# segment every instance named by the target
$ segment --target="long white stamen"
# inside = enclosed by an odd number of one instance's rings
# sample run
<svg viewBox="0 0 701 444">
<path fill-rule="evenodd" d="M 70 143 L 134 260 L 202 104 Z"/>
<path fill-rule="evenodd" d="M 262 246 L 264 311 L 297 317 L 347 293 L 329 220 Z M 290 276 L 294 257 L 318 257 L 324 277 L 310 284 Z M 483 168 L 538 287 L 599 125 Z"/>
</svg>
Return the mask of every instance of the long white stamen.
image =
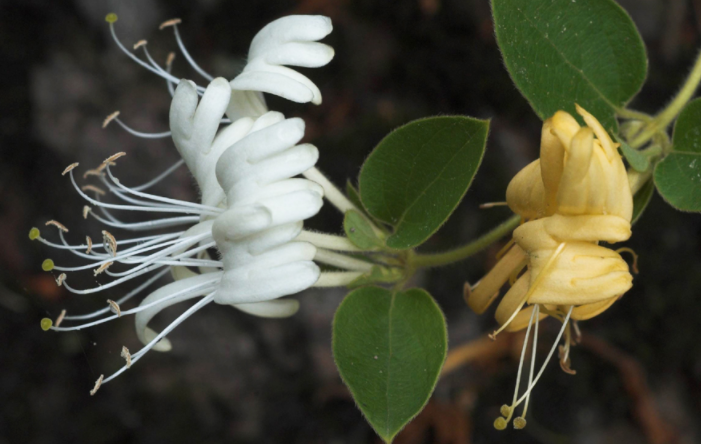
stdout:
<svg viewBox="0 0 701 444">
<path fill-rule="evenodd" d="M 121 298 L 116 301 L 120 305 L 135 296 L 168 273 L 170 270 L 166 268 L 160 271 L 141 284 L 136 288 Z M 110 307 L 107 307 L 90 313 L 82 315 L 65 316 L 64 320 L 76 321 L 90 319 L 97 317 L 108 312 Z"/>
<path fill-rule="evenodd" d="M 211 82 L 215 78 L 209 74 L 205 71 L 195 62 L 186 49 L 180 36 L 178 29 L 177 24 L 172 26 L 174 31 L 175 37 L 178 45 L 182 53 L 188 62 L 195 71 L 207 80 Z"/>
<path fill-rule="evenodd" d="M 539 316 L 540 312 L 540 305 L 536 304 L 534 309 L 535 315 L 535 322 L 534 337 L 532 346 L 532 350 L 530 366 L 529 377 L 529 387 L 533 385 L 533 377 L 535 364 L 537 344 L 538 338 Z M 521 417 L 525 420 L 528 409 L 530 398 L 530 391 L 526 399 L 524 405 L 523 411 Z"/>
<path fill-rule="evenodd" d="M 172 136 L 170 131 L 158 133 L 147 133 L 135 130 L 130 127 L 120 119 L 118 117 L 114 117 L 113 120 L 122 128 L 129 133 L 137 137 L 149 139 L 166 138 Z"/>
<path fill-rule="evenodd" d="M 138 352 L 132 355 L 131 364 L 132 365 L 148 352 L 153 346 L 174 329 L 185 320 L 201 308 L 213 301 L 213 297 L 215 293 L 211 293 L 204 297 L 181 315 L 169 325 L 144 347 Z M 102 381 L 103 384 L 109 382 L 129 368 L 125 365 L 121 369 Z"/>
<path fill-rule="evenodd" d="M 519 399 L 516 404 L 511 407 L 516 408 L 523 400 L 529 396 L 531 391 L 535 386 L 542 375 L 548 363 L 557 347 L 560 340 L 564 332 L 572 312 L 574 306 L 571 306 L 564 320 L 562 328 L 561 328 L 555 341 L 540 370 L 534 380 L 529 386 L 527 390 Z"/>
<path fill-rule="evenodd" d="M 154 301 L 148 304 L 142 305 L 129 310 L 122 310 L 120 315 L 115 314 L 89 323 L 68 327 L 62 327 L 52 326 L 50 330 L 59 331 L 73 331 L 85 329 L 111 321 L 125 315 L 135 314 L 151 307 L 156 306 L 180 296 L 186 295 L 192 293 L 202 292 L 202 290 L 210 291 L 215 289 L 220 276 L 217 276 L 206 282 L 190 287 L 167 296 L 167 297 Z M 110 304 L 106 309 L 106 311 L 112 311 L 112 305 Z M 67 320 L 66 316 L 63 320 Z"/>
<path fill-rule="evenodd" d="M 181 166 L 185 163 L 184 159 L 181 159 L 155 178 L 150 181 L 138 186 L 131 187 L 132 190 L 138 191 L 142 191 L 149 188 L 162 180 L 171 174 Z"/>
<path fill-rule="evenodd" d="M 134 231 L 138 231 L 161 228 L 166 228 L 186 224 L 196 223 L 201 219 L 197 216 L 185 216 L 169 218 L 158 219 L 146 221 L 130 223 L 124 222 L 118 220 L 112 221 L 106 219 L 90 211 L 91 216 L 102 223 L 111 227 Z"/>
<path fill-rule="evenodd" d="M 113 281 L 107 284 L 92 288 L 83 290 L 76 289 L 71 287 L 67 282 L 67 281 L 62 284 L 66 289 L 72 293 L 77 294 L 90 294 L 105 290 L 135 278 L 149 272 L 165 266 L 166 265 L 156 264 L 134 273 L 128 276 Z"/>
<path fill-rule="evenodd" d="M 531 328 L 533 324 L 533 320 L 535 315 L 535 309 L 532 312 L 524 339 L 517 372 L 515 388 L 513 397 L 512 404 L 509 408 L 508 414 L 506 418 L 506 422 L 509 422 L 513 414 L 519 390 L 521 377 L 522 373 L 523 365 L 530 335 Z"/>
<path fill-rule="evenodd" d="M 147 63 L 137 57 L 130 51 L 126 49 L 118 38 L 113 23 L 109 23 L 110 31 L 113 38 L 118 47 L 129 57 L 134 61 L 143 67 L 159 76 L 176 84 L 179 84 L 180 80 L 177 78 L 166 72 L 160 71 L 156 69 Z M 204 88 L 200 86 L 197 86 L 197 90 L 200 94 L 204 92 Z"/>
</svg>

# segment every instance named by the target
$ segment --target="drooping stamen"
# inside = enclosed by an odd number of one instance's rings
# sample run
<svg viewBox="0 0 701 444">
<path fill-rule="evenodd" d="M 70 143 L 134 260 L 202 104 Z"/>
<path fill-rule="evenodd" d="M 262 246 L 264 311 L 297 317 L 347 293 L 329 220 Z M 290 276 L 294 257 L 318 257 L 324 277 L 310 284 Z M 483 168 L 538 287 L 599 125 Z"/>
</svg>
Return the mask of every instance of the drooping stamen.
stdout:
<svg viewBox="0 0 701 444">
<path fill-rule="evenodd" d="M 123 346 L 120 355 L 122 357 L 126 360 L 126 368 L 130 368 L 132 364 L 131 354 L 126 346 Z"/>
<path fill-rule="evenodd" d="M 106 251 L 113 256 L 113 257 L 117 255 L 117 242 L 114 236 L 106 230 L 102 230 L 103 240 L 103 246 Z"/>
<path fill-rule="evenodd" d="M 181 19 L 173 19 L 167 21 L 163 23 L 159 26 L 159 30 L 163 30 L 167 27 L 172 27 L 174 30 L 175 37 L 178 45 L 182 53 L 192 68 L 199 74 L 208 81 L 211 82 L 214 78 L 200 67 L 194 60 L 186 49 L 179 33 L 177 25 L 181 23 Z"/>
<path fill-rule="evenodd" d="M 78 190 L 81 191 L 91 191 L 101 196 L 103 196 L 106 194 L 105 191 L 95 186 L 91 185 L 85 185 Z"/>
<path fill-rule="evenodd" d="M 103 382 L 104 376 L 102 373 L 95 383 L 94 388 L 90 391 L 90 395 L 93 396 L 94 396 L 97 391 L 98 391 L 100 387 Z"/>
<path fill-rule="evenodd" d="M 121 308 L 120 308 L 119 304 L 114 301 L 110 299 L 107 299 L 107 302 L 111 311 L 116 314 L 118 318 L 122 316 Z"/>
<path fill-rule="evenodd" d="M 75 162 L 77 163 L 74 163 L 65 168 L 63 172 L 62 173 L 61 172 L 62 176 L 66 174 L 70 171 L 79 166 L 79 163 Z"/>
<path fill-rule="evenodd" d="M 94 270 L 94 275 L 96 276 L 101 273 L 108 269 L 113 263 L 114 262 L 111 261 L 103 263 L 98 268 Z"/>
<path fill-rule="evenodd" d="M 142 191 L 156 184 L 162 180 L 173 172 L 185 163 L 184 159 L 181 159 L 155 178 L 148 182 L 139 186 L 131 187 L 131 190 Z"/>
<path fill-rule="evenodd" d="M 533 341 L 529 375 L 529 383 L 528 381 L 529 388 L 533 383 L 533 378 L 537 346 L 540 309 L 540 304 L 536 304 L 534 309 L 535 315 L 535 322 L 534 337 Z M 530 398 L 530 393 L 526 398 L 523 411 L 520 417 L 514 419 L 514 427 L 522 429 L 526 426 L 526 419 Z"/>
<path fill-rule="evenodd" d="M 131 364 L 135 363 L 149 351 L 153 348 L 153 346 L 174 329 L 193 314 L 206 305 L 212 302 L 215 292 L 213 292 L 204 297 L 186 311 L 170 324 L 151 341 L 138 352 L 132 355 Z M 106 383 L 112 380 L 125 371 L 129 367 L 125 366 L 101 382 Z"/>
</svg>

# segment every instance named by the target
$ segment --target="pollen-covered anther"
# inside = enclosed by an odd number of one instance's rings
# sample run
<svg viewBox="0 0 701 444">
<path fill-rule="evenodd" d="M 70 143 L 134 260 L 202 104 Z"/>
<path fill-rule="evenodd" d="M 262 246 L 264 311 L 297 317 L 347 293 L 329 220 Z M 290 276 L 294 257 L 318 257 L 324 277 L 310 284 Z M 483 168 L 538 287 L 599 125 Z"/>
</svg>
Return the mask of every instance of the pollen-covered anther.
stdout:
<svg viewBox="0 0 701 444">
<path fill-rule="evenodd" d="M 66 274 L 65 273 L 61 273 L 56 279 L 56 282 L 58 286 L 62 286 L 62 285 L 66 278 Z"/>
<path fill-rule="evenodd" d="M 130 369 L 132 362 L 131 355 L 127 347 L 123 345 L 120 356 L 126 360 L 126 367 Z"/>
<path fill-rule="evenodd" d="M 62 224 L 57 221 L 53 220 L 51 220 L 45 223 L 46 226 L 52 225 L 56 227 L 62 231 L 67 233 L 69 230 Z"/>
<path fill-rule="evenodd" d="M 124 152 L 119 152 L 115 154 L 114 154 L 103 161 L 103 165 L 108 165 L 112 166 L 114 161 L 126 155 L 126 153 Z"/>
<path fill-rule="evenodd" d="M 92 239 L 88 236 L 86 236 L 86 240 L 87 246 L 86 254 L 90 254 L 92 250 L 92 246 L 93 244 Z"/>
<path fill-rule="evenodd" d="M 102 264 L 100 267 L 94 270 L 94 274 L 96 277 L 99 273 L 100 274 L 109 268 L 113 263 L 114 262 L 109 262 Z"/>
<path fill-rule="evenodd" d="M 177 55 L 173 52 L 170 52 L 167 57 L 166 62 L 166 66 L 169 70 L 176 56 Z"/>
<path fill-rule="evenodd" d="M 119 317 L 121 317 L 121 309 L 119 305 L 119 304 L 112 300 L 108 299 L 107 298 L 107 302 L 111 308 L 109 309 Z"/>
<path fill-rule="evenodd" d="M 66 310 L 64 308 L 60 313 L 55 322 L 55 326 L 58 327 L 60 326 L 66 314 Z"/>
<path fill-rule="evenodd" d="M 73 163 L 67 167 L 66 167 L 62 173 L 62 176 L 65 175 L 72 170 L 78 166 L 80 165 L 78 164 L 80 163 L 77 162 Z"/>
<path fill-rule="evenodd" d="M 95 186 L 91 185 L 86 185 L 80 188 L 83 191 L 92 191 L 102 196 L 106 195 L 105 191 Z"/>
<path fill-rule="evenodd" d="M 113 257 L 116 256 L 117 248 L 117 242 L 115 238 L 112 234 L 105 230 L 102 231 L 103 239 L 103 244 L 106 251 L 110 253 Z"/>
<path fill-rule="evenodd" d="M 90 395 L 93 396 L 99 389 L 101 385 L 104 378 L 104 376 L 102 373 L 95 383 L 94 388 L 90 391 Z"/>
<path fill-rule="evenodd" d="M 138 42 L 133 45 L 133 49 L 136 50 L 141 47 L 147 45 L 147 40 L 141 39 L 143 40 L 139 40 Z"/>
<path fill-rule="evenodd" d="M 120 115 L 120 111 L 115 111 L 106 117 L 103 122 L 102 127 L 103 129 L 107 127 L 111 121 L 112 122 L 115 119 Z"/>
<path fill-rule="evenodd" d="M 82 213 L 84 219 L 87 219 L 88 215 L 91 210 L 92 209 L 88 206 L 86 204 L 83 208 Z"/>
<path fill-rule="evenodd" d="M 90 169 L 84 172 L 83 177 L 83 179 L 85 179 L 90 176 L 101 176 L 102 174 L 102 170 L 105 168 L 98 168 L 100 167 L 94 169 Z"/>
<path fill-rule="evenodd" d="M 171 19 L 164 22 L 159 25 L 159 30 L 162 30 L 168 27 L 174 26 L 182 23 L 182 20 L 178 18 L 173 18 L 175 19 Z"/>
</svg>

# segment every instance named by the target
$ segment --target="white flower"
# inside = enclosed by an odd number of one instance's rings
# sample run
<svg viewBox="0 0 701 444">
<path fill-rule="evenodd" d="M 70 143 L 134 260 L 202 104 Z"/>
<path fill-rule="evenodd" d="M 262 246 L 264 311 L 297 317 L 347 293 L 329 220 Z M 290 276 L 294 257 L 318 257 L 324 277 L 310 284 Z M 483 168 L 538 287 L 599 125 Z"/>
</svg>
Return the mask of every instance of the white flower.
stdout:
<svg viewBox="0 0 701 444">
<path fill-rule="evenodd" d="M 280 113 L 267 111 L 261 92 L 273 93 L 298 102 L 321 103 L 320 91 L 309 79 L 283 65 L 312 67 L 326 65 L 333 56 L 333 49 L 316 41 L 331 32 L 330 19 L 317 16 L 294 16 L 275 20 L 257 34 L 251 46 L 248 65 L 235 80 L 214 79 L 197 65 L 186 50 L 177 29 L 178 19 L 165 22 L 160 28 L 172 26 L 178 45 L 192 67 L 210 81 L 206 89 L 171 75 L 172 55 L 163 69 L 152 59 L 143 40 L 134 46 L 144 51 L 148 64 L 127 50 L 118 40 L 113 25 L 117 18 L 112 14 L 106 17 L 118 46 L 140 64 L 165 79 L 173 97 L 170 113 L 171 131 L 152 135 L 132 130 L 113 113 L 104 124 L 114 120 L 131 133 L 141 137 L 171 137 L 183 160 L 150 182 L 136 187 L 127 187 L 114 177 L 111 168 L 122 153 L 110 157 L 99 167 L 85 173 L 96 176 L 111 194 L 124 202 L 116 204 L 101 201 L 105 192 L 94 186 L 78 187 L 74 175 L 75 163 L 65 169 L 76 189 L 100 214 L 86 206 L 83 212 L 114 228 L 135 231 L 159 228 L 188 227 L 168 233 L 123 240 L 104 230 L 102 246 L 87 237 L 84 245 L 70 245 L 63 236 L 69 230 L 54 220 L 46 224 L 59 228 L 60 245 L 42 238 L 37 228 L 30 230 L 30 238 L 90 260 L 86 266 L 61 267 L 46 259 L 42 268 L 62 272 L 56 282 L 77 294 L 95 293 L 143 275 L 154 273 L 138 287 L 103 309 L 86 315 L 60 316 L 54 327 L 49 319 L 42 320 L 42 328 L 62 331 L 83 329 L 129 314 L 135 314 L 137 335 L 147 345 L 132 356 L 126 347 L 121 352 L 127 364 L 107 379 L 101 376 L 91 394 L 135 363 L 150 349 L 168 351 L 172 346 L 164 336 L 201 307 L 215 301 L 258 316 L 279 317 L 294 315 L 299 305 L 295 299 L 278 299 L 315 285 L 329 285 L 333 279 L 320 279 L 320 269 L 313 261 L 318 253 L 316 247 L 303 239 L 303 220 L 319 212 L 325 189 L 331 185 L 318 178 L 322 185 L 295 176 L 304 173 L 319 176 L 313 167 L 318 158 L 318 150 L 310 144 L 297 145 L 304 135 L 304 122 L 299 118 L 287 119 Z M 201 190 L 202 203 L 185 202 L 143 192 L 185 162 Z M 147 327 L 150 320 L 167 306 L 198 297 L 202 298 L 158 334 Z M 89 270 L 115 278 L 110 282 L 84 291 L 70 287 L 65 272 Z M 170 271 L 176 280 L 150 293 L 137 308 L 122 310 L 120 305 L 141 293 Z M 121 221 L 110 210 L 128 210 L 167 214 L 171 216 L 132 224 Z M 306 234 L 306 239 L 315 238 L 319 246 L 338 249 L 353 248 L 333 236 Z M 60 323 L 98 318 L 112 311 L 113 315 L 72 327 L 60 327 Z M 326 252 L 316 259 L 334 264 L 334 253 Z M 359 261 L 345 268 L 366 271 L 370 266 Z M 206 251 L 216 247 L 221 259 L 213 260 Z"/>
</svg>

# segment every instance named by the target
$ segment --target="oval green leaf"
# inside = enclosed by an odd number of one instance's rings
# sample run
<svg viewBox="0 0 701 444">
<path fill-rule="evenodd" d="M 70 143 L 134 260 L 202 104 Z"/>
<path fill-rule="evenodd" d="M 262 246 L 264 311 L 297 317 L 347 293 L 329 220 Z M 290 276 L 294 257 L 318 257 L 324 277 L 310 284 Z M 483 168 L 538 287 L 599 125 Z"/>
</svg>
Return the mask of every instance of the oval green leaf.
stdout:
<svg viewBox="0 0 701 444">
<path fill-rule="evenodd" d="M 358 406 L 372 427 L 385 442 L 390 442 L 401 429 L 424 408 L 437 382 L 447 351 L 447 334 L 445 320 L 441 311 L 431 296 L 423 289 L 412 289 L 402 292 L 393 292 L 377 287 L 364 287 L 351 292 L 344 300 L 336 312 L 333 327 L 333 353 L 341 377 L 350 390 Z"/>
<path fill-rule="evenodd" d="M 542 120 L 548 118 L 561 109 L 575 115 L 575 103 L 579 104 L 599 119 L 606 129 L 617 128 L 615 117 L 616 110 L 624 106 L 640 89 L 646 76 L 647 59 L 642 39 L 628 14 L 614 0 L 493 0 L 492 5 L 497 41 L 503 55 L 506 66 L 514 82 Z"/>
<path fill-rule="evenodd" d="M 397 129 L 384 138 L 373 151 L 364 164 L 359 177 L 360 196 L 365 208 L 373 217 L 394 227 L 394 232 L 385 240 L 388 247 L 399 249 L 408 249 L 421 244 L 440 228 L 454 210 L 466 192 L 482 160 L 488 132 L 489 121 L 460 116 L 440 116 L 413 121 Z"/>
<path fill-rule="evenodd" d="M 683 110 L 676 121 L 672 140 L 673 148 L 670 154 L 657 164 L 654 173 L 654 180 L 659 192 L 668 203 L 677 209 L 683 211 L 697 212 L 701 211 L 701 98 L 692 101 Z"/>
<path fill-rule="evenodd" d="M 351 242 L 362 250 L 373 250 L 383 246 L 383 241 L 378 237 L 370 223 L 362 214 L 354 210 L 350 210 L 345 213 L 343 225 L 346 235 Z"/>
</svg>

